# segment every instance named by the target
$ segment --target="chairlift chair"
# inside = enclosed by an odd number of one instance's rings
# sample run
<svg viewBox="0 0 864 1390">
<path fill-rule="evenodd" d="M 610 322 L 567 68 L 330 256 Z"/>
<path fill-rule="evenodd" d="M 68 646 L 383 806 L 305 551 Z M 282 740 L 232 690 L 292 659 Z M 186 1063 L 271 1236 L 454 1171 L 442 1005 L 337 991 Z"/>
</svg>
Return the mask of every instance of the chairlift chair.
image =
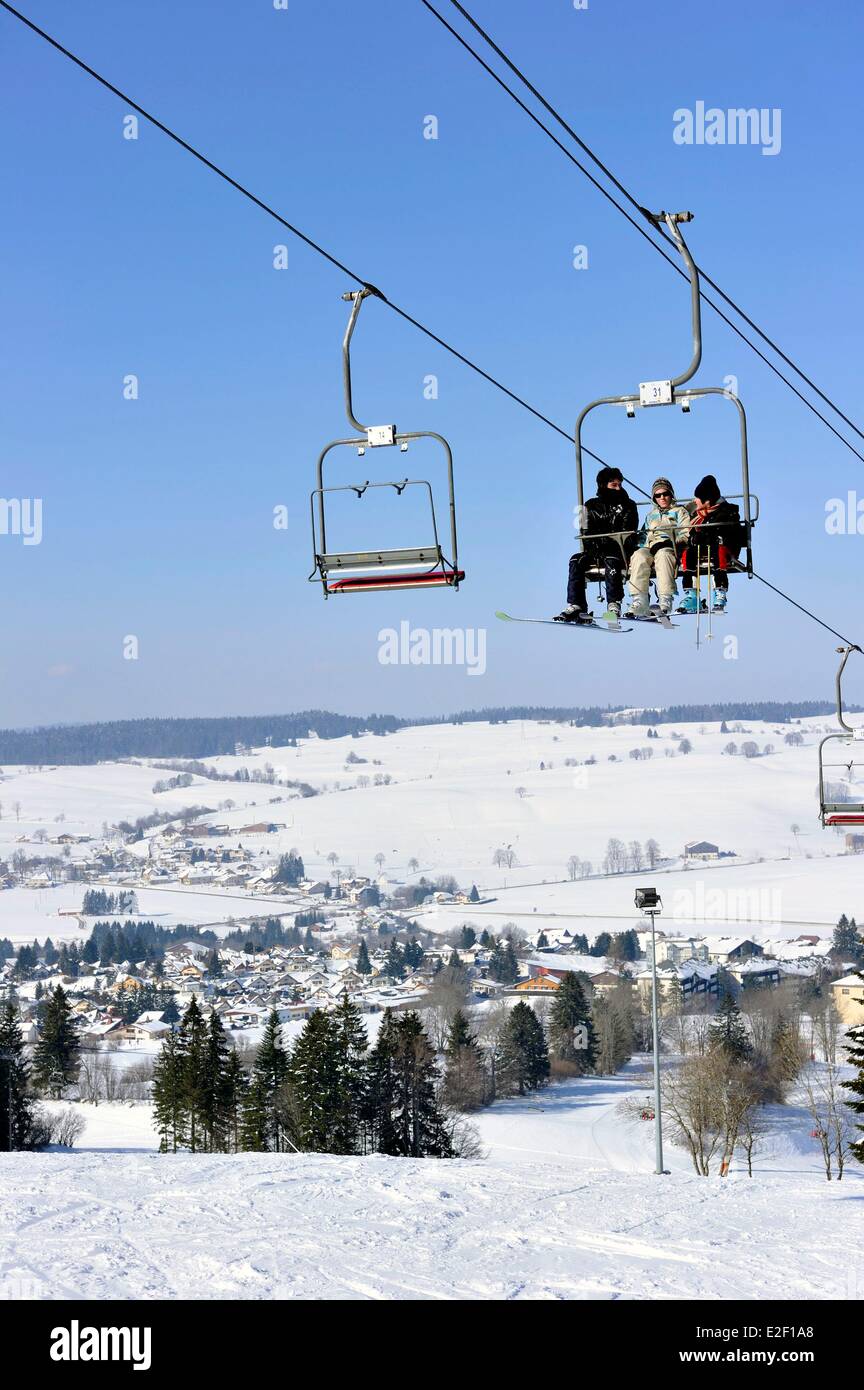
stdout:
<svg viewBox="0 0 864 1390">
<path fill-rule="evenodd" d="M 317 466 L 317 485 L 310 497 L 314 563 L 309 582 L 320 582 L 325 599 L 332 595 L 397 589 L 458 588 L 465 575 L 458 565 L 452 449 L 442 435 L 429 431 L 399 433 L 394 425 L 365 426 L 355 416 L 352 397 L 350 347 L 359 312 L 366 297 L 384 298 L 373 286 L 365 285 L 361 290 L 345 293 L 342 298 L 353 303 L 342 347 L 345 406 L 350 425 L 360 432 L 360 436 L 332 441 L 320 454 Z M 345 552 L 328 550 L 326 526 L 326 498 L 335 492 L 353 492 L 360 501 L 369 490 L 391 487 L 399 498 L 409 489 L 422 489 L 428 500 L 431 519 L 431 541 L 419 546 Z M 445 454 L 449 503 L 450 560 L 446 557 L 440 541 L 431 482 L 424 479 L 403 479 L 324 486 L 324 463 L 333 450 L 351 448 L 362 458 L 368 449 L 396 448 L 405 454 L 411 442 L 423 439 L 435 440 Z"/>
<path fill-rule="evenodd" d="M 704 397 L 719 396 L 731 402 L 738 412 L 740 447 L 741 493 L 728 494 L 729 500 L 740 502 L 742 513 L 741 524 L 744 534 L 743 557 L 736 559 L 728 545 L 722 545 L 722 534 L 718 539 L 719 562 L 713 569 L 722 568 L 727 574 L 740 573 L 753 574 L 752 531 L 759 514 L 759 501 L 750 491 L 746 412 L 738 396 L 726 387 L 708 386 L 680 389 L 695 374 L 701 362 L 702 352 L 701 306 L 699 273 L 680 229 L 680 224 L 694 219 L 691 212 L 667 213 L 649 214 L 658 228 L 663 222 L 668 227 L 688 269 L 691 290 L 692 358 L 686 370 L 674 378 L 640 383 L 639 392 L 599 398 L 584 407 L 578 418 L 575 431 L 578 512 L 580 520 L 579 539 L 583 549 L 590 536 L 585 527 L 582 430 L 585 419 L 595 408 L 608 405 L 624 407 L 628 418 L 635 418 L 636 410 L 661 406 L 680 405 L 684 413 L 689 413 L 691 401 Z M 697 553 L 697 547 L 691 545 L 682 556 L 679 573 L 711 575 L 713 567 L 708 556 Z M 590 539 L 612 538 L 621 547 L 622 557 L 626 562 L 625 546 L 629 533 L 607 533 L 606 537 L 591 532 Z M 603 565 L 586 567 L 586 581 L 601 581 L 604 577 Z M 718 524 L 709 522 L 699 528 L 704 533 Z"/>
<path fill-rule="evenodd" d="M 819 783 L 820 817 L 823 827 L 864 826 L 864 800 L 849 798 L 838 799 L 837 791 L 840 786 L 846 792 L 843 783 L 834 783 L 828 780 L 828 774 L 833 770 L 846 769 L 850 776 L 855 763 L 854 753 L 851 757 L 842 756 L 837 762 L 830 762 L 825 750 L 827 745 L 839 741 L 844 749 L 854 748 L 855 744 L 864 742 L 864 726 L 855 727 L 848 724 L 844 716 L 842 693 L 842 678 L 849 657 L 854 650 L 860 652 L 860 647 L 849 645 L 837 649 L 841 659 L 835 680 L 837 716 L 842 732 L 825 735 L 819 745 Z M 860 763 L 864 766 L 864 756 Z"/>
</svg>

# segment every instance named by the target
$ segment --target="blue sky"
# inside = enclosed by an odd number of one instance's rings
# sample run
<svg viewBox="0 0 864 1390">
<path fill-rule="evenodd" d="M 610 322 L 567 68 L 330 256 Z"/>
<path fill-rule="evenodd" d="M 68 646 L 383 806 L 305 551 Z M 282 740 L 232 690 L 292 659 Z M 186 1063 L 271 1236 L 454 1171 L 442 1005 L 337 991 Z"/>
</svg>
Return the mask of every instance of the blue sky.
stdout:
<svg viewBox="0 0 864 1390">
<path fill-rule="evenodd" d="M 325 707 L 419 714 L 506 703 L 663 703 L 711 699 L 830 696 L 836 642 L 754 582 L 737 581 L 722 632 L 738 637 L 738 659 L 725 659 L 721 643 L 695 651 L 692 625 L 613 638 L 497 624 L 493 610 L 552 615 L 562 604 L 575 498 L 573 448 L 380 305 L 366 304 L 356 338 L 355 379 L 360 418 L 443 432 L 454 447 L 465 584 L 459 593 L 377 594 L 324 602 L 309 574 L 308 498 L 319 448 L 345 433 L 338 355 L 350 282 L 143 121 L 137 142 L 122 138 L 126 107 L 6 14 L 0 14 L 4 191 L 2 304 L 3 496 L 43 499 L 42 544 L 0 535 L 6 619 L 0 724 Z M 162 0 L 122 7 L 105 0 L 20 0 L 28 15 L 399 303 L 569 430 L 586 400 L 681 371 L 690 354 L 686 286 L 414 0 L 291 0 L 283 12 L 266 0 Z M 594 0 L 581 12 L 568 0 L 473 0 L 472 10 L 644 204 L 695 210 L 689 243 L 704 266 L 855 419 L 860 413 L 861 318 L 860 57 L 864 20 L 858 3 L 660 4 Z M 860 639 L 862 536 L 825 534 L 825 502 L 864 487 L 864 468 L 708 309 L 701 384 L 736 375 L 750 421 L 752 484 L 764 513 L 755 535 L 757 569 Z M 708 470 L 734 491 L 738 444 L 733 410 L 713 401 L 682 417 L 678 411 L 593 416 L 585 443 L 647 487 L 662 467 L 685 493 Z M 487 628 L 487 672 L 380 664 L 378 632 L 408 619 L 413 626 Z M 672 139 L 674 111 L 704 101 L 708 106 L 781 108 L 782 151 L 772 158 L 753 146 L 679 146 Z M 288 242 L 288 270 L 273 269 L 273 246 Z M 139 400 L 123 400 L 123 378 L 138 375 Z M 574 245 L 588 246 L 588 270 L 572 269 Z M 438 117 L 439 140 L 423 140 L 424 117 Z M 123 637 L 138 637 L 139 659 L 123 659 Z M 288 529 L 273 529 L 273 507 L 288 508 Z M 423 398 L 427 375 L 439 377 L 439 399 Z"/>
</svg>

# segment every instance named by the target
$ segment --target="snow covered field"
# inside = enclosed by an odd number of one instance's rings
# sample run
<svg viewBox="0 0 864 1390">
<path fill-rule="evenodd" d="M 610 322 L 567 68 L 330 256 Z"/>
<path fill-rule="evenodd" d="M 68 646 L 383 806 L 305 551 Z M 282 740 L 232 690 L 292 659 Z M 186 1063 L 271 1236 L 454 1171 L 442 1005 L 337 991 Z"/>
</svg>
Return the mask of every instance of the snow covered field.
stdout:
<svg viewBox="0 0 864 1390">
<path fill-rule="evenodd" d="M 652 1127 L 615 1113 L 622 1096 L 641 1093 L 638 1061 L 622 1076 L 563 1083 L 530 1098 L 499 1103 L 476 1118 L 489 1156 L 477 1161 L 336 1158 L 316 1155 L 158 1156 L 146 1106 L 102 1106 L 92 1110 L 80 1150 L 72 1154 L 0 1155 L 0 1298 L 380 1299 L 856 1299 L 864 1297 L 864 1254 L 857 1236 L 864 1194 L 864 1171 L 853 1164 L 840 1184 L 824 1181 L 803 1113 L 792 1107 L 757 1160 L 752 1180 L 738 1168 L 725 1180 L 695 1177 L 683 1151 L 666 1146 L 667 1177 L 654 1176 Z"/>
<path fill-rule="evenodd" d="M 101 838 L 103 824 L 196 803 L 214 807 L 211 820 L 237 828 L 265 817 L 285 826 L 277 832 L 248 839 L 263 866 L 290 848 L 298 849 L 310 874 L 327 877 L 331 850 L 342 867 L 375 874 L 374 857 L 384 855 L 383 876 L 394 883 L 451 872 L 464 885 L 474 882 L 498 898 L 487 926 L 548 913 L 631 921 L 633 876 L 568 881 L 567 860 L 575 854 L 600 871 L 608 839 L 657 841 L 669 864 L 649 876 L 660 879 L 668 919 L 723 931 L 730 922 L 789 926 L 791 936 L 815 923 L 829 929 L 842 912 L 863 916 L 861 859 L 843 855 L 841 838 L 820 828 L 816 813 L 816 743 L 830 721 L 818 718 L 793 726 L 805 737 L 802 748 L 784 745 L 790 727 L 748 720 L 745 733 L 721 733 L 719 724 L 658 725 L 659 739 L 648 741 L 644 727 L 576 728 L 538 721 L 417 727 L 384 737 L 301 740 L 298 748 L 270 748 L 206 761 L 221 773 L 274 767 L 277 776 L 310 783 L 320 794 L 302 800 L 290 789 L 249 782 L 216 782 L 196 776 L 192 787 L 153 794 L 153 783 L 171 774 L 154 765 L 126 762 L 85 767 L 5 768 L 1 786 L 0 855 L 60 852 L 49 843 L 61 831 Z M 167 925 L 180 921 L 209 925 L 275 908 L 274 900 L 250 897 L 241 889 L 184 888 L 174 884 L 137 890 L 141 912 Z M 0 933 L 16 941 L 51 935 L 55 941 L 77 935 L 75 920 L 55 914 L 81 905 L 82 886 L 66 885 L 53 889 L 15 889 L 0 893 Z M 685 842 L 710 839 L 738 857 L 682 872 L 679 861 Z M 752 760 L 722 752 L 749 739 L 775 752 Z M 510 845 L 516 859 L 511 869 L 494 866 L 494 852 Z M 440 910 L 440 927 L 447 930 L 467 914 Z M 388 785 L 357 786 L 358 777 L 390 776 Z M 692 752 L 665 757 L 680 745 L 674 734 L 688 737 Z M 628 756 L 636 748 L 653 752 L 649 763 Z M 143 858 L 149 850 L 146 838 L 136 848 Z M 235 809 L 215 809 L 230 798 Z M 87 847 L 73 846 L 73 859 Z"/>
</svg>

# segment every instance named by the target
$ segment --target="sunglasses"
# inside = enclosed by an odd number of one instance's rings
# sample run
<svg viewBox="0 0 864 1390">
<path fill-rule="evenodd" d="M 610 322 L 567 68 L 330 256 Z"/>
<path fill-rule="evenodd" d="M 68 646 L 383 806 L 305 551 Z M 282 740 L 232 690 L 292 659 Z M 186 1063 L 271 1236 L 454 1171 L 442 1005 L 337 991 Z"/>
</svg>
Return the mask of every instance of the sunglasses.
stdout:
<svg viewBox="0 0 864 1390">
<path fill-rule="evenodd" d="M 653 500 L 657 501 L 665 497 L 671 497 L 674 495 L 669 491 L 661 491 L 653 494 Z"/>
</svg>

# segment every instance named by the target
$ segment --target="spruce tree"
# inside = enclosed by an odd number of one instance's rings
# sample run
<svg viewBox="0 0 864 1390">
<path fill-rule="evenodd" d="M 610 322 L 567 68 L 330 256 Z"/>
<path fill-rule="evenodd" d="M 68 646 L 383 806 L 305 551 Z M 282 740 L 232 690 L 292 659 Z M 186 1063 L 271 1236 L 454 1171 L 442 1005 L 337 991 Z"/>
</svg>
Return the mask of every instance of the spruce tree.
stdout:
<svg viewBox="0 0 864 1390">
<path fill-rule="evenodd" d="M 367 1075 L 367 1088 L 364 1111 L 365 1128 L 369 1150 L 394 1155 L 398 1153 L 396 1132 L 393 1118 L 396 1082 L 396 1065 L 395 1058 L 397 1038 L 394 1017 L 391 1010 L 387 1008 L 381 1021 L 376 1042 L 369 1055 Z"/>
<path fill-rule="evenodd" d="M 385 965 L 385 972 L 391 979 L 401 980 L 405 974 L 405 967 L 403 954 L 397 942 L 394 939 L 390 944 Z"/>
<path fill-rule="evenodd" d="M 591 1012 L 582 984 L 576 974 L 568 971 L 563 977 L 559 988 L 552 1001 L 548 1022 L 550 1048 L 557 1061 L 566 1063 L 580 1074 L 590 1071 L 595 1063 L 596 1043 Z"/>
<path fill-rule="evenodd" d="M 858 1116 L 864 1117 L 864 1021 L 847 1032 L 848 1045 L 847 1062 L 858 1069 L 855 1076 L 840 1084 L 851 1093 L 853 1098 L 846 1101 L 847 1106 Z M 864 1164 L 864 1122 L 855 1125 L 862 1137 L 849 1145 L 850 1151 L 859 1162 Z M 856 971 L 863 980 L 864 973 Z"/>
<path fill-rule="evenodd" d="M 709 1035 L 709 1045 L 712 1050 L 721 1050 L 731 1061 L 747 1061 L 751 1056 L 753 1051 L 746 1028 L 737 1005 L 731 994 L 727 992 L 719 1003 L 715 1019 L 710 1028 Z"/>
<path fill-rule="evenodd" d="M 483 1103 L 486 1091 L 486 1078 L 482 1055 L 476 1038 L 471 1031 L 468 1020 L 463 1010 L 457 1009 L 452 1017 L 444 1049 L 446 1059 L 443 1088 L 443 1095 L 447 1104 L 460 1111 L 469 1111 L 479 1108 Z"/>
<path fill-rule="evenodd" d="M 198 1001 L 193 997 L 181 1021 L 178 1033 L 179 1050 L 181 1059 L 181 1096 L 186 1119 L 187 1143 L 192 1153 L 207 1149 L 208 1032 Z"/>
<path fill-rule="evenodd" d="M 306 1022 L 292 1052 L 290 1071 L 290 1079 L 296 1112 L 297 1135 L 299 1146 L 306 1152 L 334 1152 L 336 1133 L 342 1119 L 341 1106 L 340 1030 L 333 1016 L 317 1009 Z"/>
<path fill-rule="evenodd" d="M 229 1126 L 227 1079 L 229 1055 L 229 1048 L 220 1016 L 213 1010 L 207 1025 L 207 1036 L 203 1064 L 202 1105 L 202 1121 L 204 1128 L 206 1151 L 211 1152 L 228 1152 Z"/>
<path fill-rule="evenodd" d="M 365 976 L 371 974 L 372 969 L 367 946 L 365 939 L 361 938 L 359 946 L 355 968 L 358 974 Z"/>
<path fill-rule="evenodd" d="M 0 1152 L 30 1148 L 35 1138 L 35 1125 L 28 1083 L 28 1069 L 25 1057 L 23 1037 L 17 1007 L 7 1000 L 0 1009 Z"/>
<path fill-rule="evenodd" d="M 832 950 L 839 955 L 846 959 L 857 960 L 864 952 L 864 943 L 858 932 L 855 919 L 848 920 L 844 913 L 839 920 L 833 934 Z"/>
<path fill-rule="evenodd" d="M 511 1010 L 502 1035 L 497 1073 L 497 1087 L 500 1094 L 523 1094 L 547 1084 L 550 1068 L 547 1043 L 542 1025 L 531 1007 L 523 1001 L 518 1001 Z"/>
<path fill-rule="evenodd" d="M 151 1092 L 155 1127 L 160 1136 L 160 1153 L 176 1152 L 186 1144 L 186 1103 L 184 1091 L 183 1058 L 178 1034 L 172 1031 L 165 1038 L 154 1065 L 152 1088 Z"/>
<path fill-rule="evenodd" d="M 366 1151 L 364 1118 L 366 1109 L 368 1080 L 367 1069 L 368 1036 L 360 1009 L 345 994 L 334 1013 L 339 1045 L 339 1066 L 338 1099 L 333 1152 L 347 1154 Z"/>
<path fill-rule="evenodd" d="M 66 993 L 61 986 L 57 986 L 48 996 L 45 1002 L 40 1036 L 35 1048 L 32 1071 L 34 1083 L 38 1089 L 60 1099 L 64 1088 L 73 1083 L 78 1077 L 80 1044 Z"/>
<path fill-rule="evenodd" d="M 277 1153 L 285 1147 L 282 1123 L 280 1121 L 278 1103 L 279 1094 L 288 1077 L 289 1059 L 282 1042 L 281 1027 L 277 1013 L 274 1009 L 270 1014 L 256 1055 L 251 1082 L 244 1107 L 244 1129 L 248 1142 L 244 1141 L 244 1146 L 255 1147 L 254 1141 L 260 1140 L 263 1148 Z"/>
<path fill-rule="evenodd" d="M 263 1078 L 253 1072 L 252 1076 L 242 1095 L 240 1105 L 240 1149 L 249 1152 L 266 1152 L 271 1148 L 273 1140 L 273 1121 L 270 1100 Z"/>
<path fill-rule="evenodd" d="M 400 1015 L 394 1022 L 395 1045 L 394 1050 L 394 1083 L 392 1118 L 397 1152 L 401 1156 L 422 1157 L 452 1157 L 452 1149 L 443 1114 L 437 1100 L 438 1069 L 436 1059 L 418 1014 L 412 1010 Z"/>
<path fill-rule="evenodd" d="M 241 1150 L 241 1120 L 246 1087 L 246 1078 L 237 1049 L 232 1047 L 229 1051 L 226 1063 L 224 1077 L 224 1113 L 227 1143 L 229 1152 L 235 1153 Z"/>
</svg>

